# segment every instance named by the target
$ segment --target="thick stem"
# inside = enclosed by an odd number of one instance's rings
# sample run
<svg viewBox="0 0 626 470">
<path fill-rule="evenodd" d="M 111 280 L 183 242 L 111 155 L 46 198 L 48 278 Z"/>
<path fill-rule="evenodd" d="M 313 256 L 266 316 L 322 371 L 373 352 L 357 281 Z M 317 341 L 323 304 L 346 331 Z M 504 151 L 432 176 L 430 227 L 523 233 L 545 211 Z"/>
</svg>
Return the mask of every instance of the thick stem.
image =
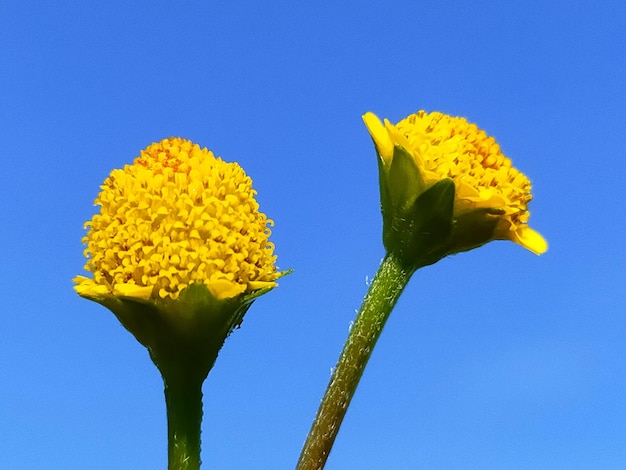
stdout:
<svg viewBox="0 0 626 470">
<path fill-rule="evenodd" d="M 351 328 L 345 344 L 304 446 L 296 470 L 319 470 L 323 469 L 345 414 L 374 347 L 392 310 L 414 271 L 415 270 L 402 267 L 394 255 L 387 255 L 372 282 L 355 321 Z"/>
<path fill-rule="evenodd" d="M 168 470 L 200 470 L 200 439 L 202 415 L 202 380 L 192 379 L 178 375 L 174 377 L 164 377 L 168 427 Z"/>
</svg>

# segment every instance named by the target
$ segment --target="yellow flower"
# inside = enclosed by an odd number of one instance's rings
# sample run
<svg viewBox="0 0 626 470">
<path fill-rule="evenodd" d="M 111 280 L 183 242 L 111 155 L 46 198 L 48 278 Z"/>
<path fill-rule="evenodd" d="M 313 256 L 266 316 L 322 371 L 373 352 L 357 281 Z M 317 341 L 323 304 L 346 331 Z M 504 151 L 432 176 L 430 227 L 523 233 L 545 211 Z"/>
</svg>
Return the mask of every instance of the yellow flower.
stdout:
<svg viewBox="0 0 626 470">
<path fill-rule="evenodd" d="M 274 287 L 278 274 L 275 265 L 274 246 L 268 239 L 272 222 L 259 209 L 251 181 L 237 163 L 226 163 L 206 149 L 181 138 L 171 138 L 151 145 L 130 165 L 114 170 L 105 181 L 95 202 L 101 209 L 86 225 L 88 232 L 85 238 L 87 262 L 85 269 L 93 274 L 93 278 L 77 277 L 75 288 L 79 294 L 110 294 L 143 299 L 156 298 L 176 299 L 187 286 L 196 283 L 203 283 L 216 299 L 229 299 L 245 292 Z"/>
<path fill-rule="evenodd" d="M 74 280 L 77 293 L 108 308 L 150 353 L 152 359 L 165 378 L 184 375 L 202 381 L 212 366 L 225 339 L 242 321 L 247 310 L 255 299 L 275 287 L 277 278 L 284 274 L 276 271 L 274 245 L 269 241 L 271 221 L 259 210 L 251 180 L 237 163 L 226 163 L 208 150 L 182 138 L 170 138 L 151 145 L 141 152 L 132 165 L 113 170 L 102 186 L 95 203 L 101 209 L 85 226 L 87 233 L 84 239 L 87 262 L 85 267 L 94 277 L 77 276 Z"/>
<path fill-rule="evenodd" d="M 366 113 L 363 118 L 374 142 L 379 158 L 380 181 L 385 245 L 388 251 L 396 251 L 415 267 L 431 264 L 446 255 L 475 248 L 493 240 L 510 240 L 537 254 L 547 251 L 547 243 L 539 233 L 528 227 L 528 204 L 531 199 L 531 184 L 527 177 L 512 166 L 511 161 L 501 151 L 495 139 L 460 117 L 454 117 L 438 112 L 428 113 L 420 111 L 394 125 L 385 119 L 384 124 L 372 113 Z"/>
</svg>

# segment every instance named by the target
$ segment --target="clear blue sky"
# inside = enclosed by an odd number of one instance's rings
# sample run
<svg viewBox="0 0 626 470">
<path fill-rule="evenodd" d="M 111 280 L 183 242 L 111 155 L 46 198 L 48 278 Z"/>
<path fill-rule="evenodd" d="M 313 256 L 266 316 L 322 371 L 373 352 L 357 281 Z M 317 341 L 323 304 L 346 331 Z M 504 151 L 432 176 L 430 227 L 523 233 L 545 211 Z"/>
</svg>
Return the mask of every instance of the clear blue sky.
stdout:
<svg viewBox="0 0 626 470">
<path fill-rule="evenodd" d="M 296 270 L 275 291 L 256 302 L 241 328 L 230 337 L 204 387 L 203 461 L 206 469 L 292 469 L 355 313 L 383 254 L 374 149 L 360 117 L 367 110 L 396 121 L 421 108 L 465 116 L 496 137 L 505 152 L 534 182 L 531 224 L 551 242 L 549 252 L 539 258 L 512 243 L 498 242 L 420 270 L 409 284 L 377 345 L 326 469 L 626 469 L 626 226 L 622 203 L 626 165 L 626 3 L 581 1 L 469 2 L 453 1 L 323 2 L 183 1 L 38 2 L 10 0 L 0 3 L 0 138 L 1 288 L 0 367 L 0 467 L 10 469 L 157 469 L 166 467 L 166 423 L 161 379 L 146 352 L 103 307 L 80 298 L 73 292 L 71 278 L 83 272 L 82 224 L 92 216 L 99 186 L 112 169 L 128 163 L 148 144 L 172 135 L 192 139 L 230 161 L 238 161 L 253 178 L 262 209 L 276 222 L 273 232 L 280 267 Z"/>
</svg>

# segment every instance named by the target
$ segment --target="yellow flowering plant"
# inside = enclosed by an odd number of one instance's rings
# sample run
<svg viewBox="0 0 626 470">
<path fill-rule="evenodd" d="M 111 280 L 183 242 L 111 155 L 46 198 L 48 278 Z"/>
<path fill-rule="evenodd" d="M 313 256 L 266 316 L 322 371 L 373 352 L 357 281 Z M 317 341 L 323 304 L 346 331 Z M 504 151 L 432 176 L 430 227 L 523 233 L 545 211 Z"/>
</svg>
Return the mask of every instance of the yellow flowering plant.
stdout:
<svg viewBox="0 0 626 470">
<path fill-rule="evenodd" d="M 275 287 L 277 279 L 284 274 L 277 271 L 273 244 L 269 241 L 271 221 L 259 210 L 251 180 L 237 163 L 227 163 L 205 148 L 181 138 L 170 138 L 148 146 L 130 165 L 114 170 L 104 182 L 95 203 L 100 209 L 86 225 L 85 255 L 88 259 L 84 269 L 93 275 L 74 278 L 76 293 L 108 308 L 148 351 L 164 380 L 168 423 L 169 470 L 198 469 L 200 464 L 200 431 L 202 412 L 202 384 L 213 364 L 227 336 L 242 322 L 244 315 L 254 300 Z"/>
<path fill-rule="evenodd" d="M 228 335 L 239 326 L 253 301 L 276 286 L 276 280 L 286 273 L 277 271 L 273 244 L 269 241 L 271 221 L 260 211 L 250 179 L 237 163 L 226 163 L 206 149 L 184 139 L 172 138 L 150 145 L 129 165 L 111 172 L 95 202 L 100 209 L 85 226 L 85 270 L 91 274 L 74 278 L 77 293 L 108 308 L 148 351 L 164 380 L 168 424 L 169 470 L 197 470 L 200 466 L 200 432 L 202 416 L 202 385 Z M 510 240 L 538 255 L 547 251 L 546 239 L 528 226 L 531 186 L 527 177 L 516 169 L 493 138 L 463 118 L 420 111 L 393 125 L 368 112 L 362 117 L 374 143 L 377 155 L 385 256 L 351 328 L 297 464 L 297 470 L 322 470 L 374 347 L 393 308 L 414 272 L 447 256 L 476 248 L 494 240 Z"/>
<path fill-rule="evenodd" d="M 375 145 L 378 161 L 381 208 L 383 223 L 383 242 L 386 253 L 353 324 L 302 451 L 297 470 L 318 470 L 323 468 L 350 402 L 374 347 L 393 308 L 412 275 L 417 269 L 434 263 L 446 256 L 479 247 L 493 240 L 510 240 L 538 255 L 547 251 L 547 243 L 541 235 L 528 226 L 528 204 L 531 199 L 531 186 L 527 177 L 512 166 L 511 160 L 504 156 L 495 139 L 464 119 L 437 112 L 429 113 L 419 111 L 394 125 L 387 121 L 382 122 L 372 113 L 365 113 L 363 119 Z"/>
</svg>

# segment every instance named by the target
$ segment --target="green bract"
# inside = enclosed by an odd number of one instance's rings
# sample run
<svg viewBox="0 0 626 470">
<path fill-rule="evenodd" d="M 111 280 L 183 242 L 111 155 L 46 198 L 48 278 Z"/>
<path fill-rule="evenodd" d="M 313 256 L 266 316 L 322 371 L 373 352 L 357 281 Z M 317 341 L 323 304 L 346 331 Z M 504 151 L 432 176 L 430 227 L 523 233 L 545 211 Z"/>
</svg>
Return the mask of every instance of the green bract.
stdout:
<svg viewBox="0 0 626 470">
<path fill-rule="evenodd" d="M 231 332 L 240 325 L 246 312 L 256 298 L 272 289 L 271 288 L 258 290 L 229 299 L 217 299 L 204 284 L 193 284 L 182 291 L 178 299 L 154 299 L 146 300 L 130 297 L 106 295 L 83 296 L 100 304 L 111 310 L 126 329 L 143 345 L 147 348 L 154 363 L 165 377 L 174 374 L 192 376 L 203 381 L 211 369 L 224 342 Z"/>
<path fill-rule="evenodd" d="M 446 254 L 454 223 L 453 216 L 455 190 L 453 180 L 444 179 L 427 189 L 412 156 L 404 148 L 396 146 L 389 167 L 379 157 L 379 178 L 383 224 L 383 242 L 387 252 L 395 254 L 404 265 L 415 269 L 435 262 Z"/>
</svg>

